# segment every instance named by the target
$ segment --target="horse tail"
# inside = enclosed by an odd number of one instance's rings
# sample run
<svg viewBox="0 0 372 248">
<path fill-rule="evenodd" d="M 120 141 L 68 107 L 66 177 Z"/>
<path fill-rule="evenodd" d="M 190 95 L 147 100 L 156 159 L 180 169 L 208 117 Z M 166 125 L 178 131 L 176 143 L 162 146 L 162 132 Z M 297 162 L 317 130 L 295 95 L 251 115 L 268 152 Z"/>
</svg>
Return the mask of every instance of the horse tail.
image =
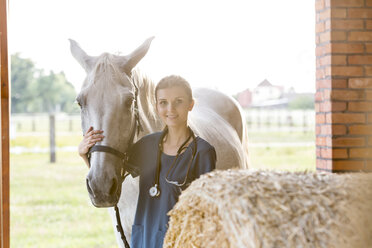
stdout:
<svg viewBox="0 0 372 248">
<path fill-rule="evenodd" d="M 245 115 L 243 115 L 243 122 L 242 127 L 243 125 L 242 140 L 242 147 L 244 155 L 244 162 L 242 166 L 243 166 L 243 169 L 248 169 L 250 164 L 249 158 L 248 145 L 248 129 L 246 123 Z"/>
<path fill-rule="evenodd" d="M 242 166 L 243 169 L 248 169 L 249 167 L 250 161 L 249 161 L 248 142 L 248 131 L 245 114 L 242 108 L 238 102 L 237 105 L 241 116 L 242 124 L 242 135 L 241 139 L 243 154 L 243 158 L 244 158 Z"/>
<path fill-rule="evenodd" d="M 243 160 L 241 166 L 242 169 L 247 169 L 249 168 L 250 160 L 249 162 L 248 143 L 248 131 L 245 113 L 242 108 L 238 101 L 232 97 L 229 98 L 233 101 L 239 112 L 241 121 L 241 131 L 240 136 L 238 133 L 241 142 L 242 148 L 242 153 L 243 151 L 242 158 Z"/>
</svg>

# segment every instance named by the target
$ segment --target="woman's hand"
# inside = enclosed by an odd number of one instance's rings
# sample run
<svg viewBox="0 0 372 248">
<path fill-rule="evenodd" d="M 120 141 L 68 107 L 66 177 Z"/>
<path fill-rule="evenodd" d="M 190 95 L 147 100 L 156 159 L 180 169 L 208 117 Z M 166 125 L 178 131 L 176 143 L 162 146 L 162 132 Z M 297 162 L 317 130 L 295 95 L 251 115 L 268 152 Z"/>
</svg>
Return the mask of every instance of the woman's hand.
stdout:
<svg viewBox="0 0 372 248">
<path fill-rule="evenodd" d="M 93 130 L 93 127 L 90 127 L 85 134 L 83 139 L 80 143 L 78 147 L 79 156 L 86 157 L 87 154 L 90 148 L 96 144 L 96 142 L 102 141 L 104 137 L 104 135 L 102 135 L 103 131 L 104 130 Z"/>
</svg>

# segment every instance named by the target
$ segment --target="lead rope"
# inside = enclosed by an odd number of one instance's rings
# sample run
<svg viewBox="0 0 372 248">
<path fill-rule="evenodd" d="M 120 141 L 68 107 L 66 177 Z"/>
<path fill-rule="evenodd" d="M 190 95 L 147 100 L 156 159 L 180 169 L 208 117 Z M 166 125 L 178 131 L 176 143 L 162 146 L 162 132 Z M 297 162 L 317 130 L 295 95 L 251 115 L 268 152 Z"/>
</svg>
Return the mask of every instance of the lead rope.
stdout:
<svg viewBox="0 0 372 248">
<path fill-rule="evenodd" d="M 124 234 L 124 230 L 123 230 L 120 218 L 119 210 L 117 206 L 117 203 L 115 206 L 115 211 L 116 215 L 117 223 L 116 227 L 118 232 L 120 233 L 121 237 L 121 238 L 123 241 L 125 248 L 130 248 L 130 247 L 125 235 Z"/>
</svg>

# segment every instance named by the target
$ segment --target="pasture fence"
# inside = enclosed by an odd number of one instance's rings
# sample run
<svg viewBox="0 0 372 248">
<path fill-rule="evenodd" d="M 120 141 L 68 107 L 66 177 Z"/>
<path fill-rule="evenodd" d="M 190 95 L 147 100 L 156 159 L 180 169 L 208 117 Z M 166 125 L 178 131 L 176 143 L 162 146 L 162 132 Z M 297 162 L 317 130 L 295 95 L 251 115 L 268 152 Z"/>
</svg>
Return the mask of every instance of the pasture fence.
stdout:
<svg viewBox="0 0 372 248">
<path fill-rule="evenodd" d="M 296 132 L 300 131 L 306 133 L 310 132 L 314 132 L 315 128 L 315 110 L 300 110 L 278 109 L 246 109 L 244 111 L 246 119 L 249 132 L 264 132 L 268 131 L 285 132 Z"/>
<path fill-rule="evenodd" d="M 315 110 L 299 110 L 277 109 L 249 109 L 244 111 L 248 128 L 250 132 L 263 132 L 267 131 L 290 132 L 300 131 L 305 132 L 312 132 L 315 128 Z M 33 114 L 12 114 L 11 119 L 12 130 L 16 133 L 23 132 L 40 133 L 49 133 L 49 114 L 37 113 Z M 75 132 L 81 133 L 80 114 L 75 114 L 57 113 L 55 116 L 56 119 L 55 126 L 57 133 L 64 132 L 74 133 Z"/>
<path fill-rule="evenodd" d="M 49 122 L 50 114 L 42 113 L 37 113 L 33 114 L 11 114 L 11 124 L 12 130 L 15 134 L 20 133 L 35 133 L 33 134 L 42 133 L 49 133 L 50 127 Z M 81 132 L 80 115 L 76 114 L 57 113 L 55 116 L 55 128 L 57 133 L 69 132 L 68 133 Z"/>
</svg>

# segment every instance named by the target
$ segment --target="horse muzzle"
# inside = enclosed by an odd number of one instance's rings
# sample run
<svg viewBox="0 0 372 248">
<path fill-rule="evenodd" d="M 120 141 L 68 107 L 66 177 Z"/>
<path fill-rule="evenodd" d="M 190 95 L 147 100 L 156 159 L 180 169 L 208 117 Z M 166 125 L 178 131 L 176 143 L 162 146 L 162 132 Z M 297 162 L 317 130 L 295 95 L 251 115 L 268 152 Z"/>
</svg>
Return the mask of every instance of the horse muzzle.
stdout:
<svg viewBox="0 0 372 248">
<path fill-rule="evenodd" d="M 103 180 L 103 183 L 98 180 L 94 180 L 93 178 L 89 176 L 91 174 L 89 174 L 86 179 L 86 184 L 90 199 L 91 199 L 92 204 L 96 207 L 112 207 L 116 205 L 119 200 L 121 192 L 121 183 L 122 183 L 119 179 L 113 178 L 109 180 Z"/>
</svg>

